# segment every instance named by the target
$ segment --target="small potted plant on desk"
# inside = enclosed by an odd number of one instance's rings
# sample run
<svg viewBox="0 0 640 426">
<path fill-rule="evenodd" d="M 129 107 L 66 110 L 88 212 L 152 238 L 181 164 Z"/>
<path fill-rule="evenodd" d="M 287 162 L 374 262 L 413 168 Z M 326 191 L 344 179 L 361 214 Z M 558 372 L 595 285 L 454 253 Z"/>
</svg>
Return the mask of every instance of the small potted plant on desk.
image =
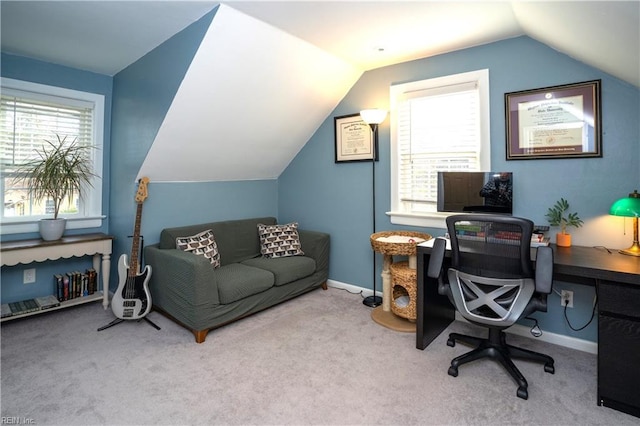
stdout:
<svg viewBox="0 0 640 426">
<path fill-rule="evenodd" d="M 567 227 L 573 226 L 577 228 L 582 226 L 583 222 L 578 216 L 577 212 L 571 213 L 566 213 L 569 208 L 569 202 L 562 197 L 553 207 L 548 209 L 548 212 L 545 216 L 551 226 L 560 226 L 561 233 L 556 234 L 556 244 L 560 247 L 571 247 L 571 234 L 567 233 Z"/>
<path fill-rule="evenodd" d="M 39 202 L 51 200 L 53 204 L 53 218 L 41 219 L 39 223 L 41 237 L 46 241 L 54 241 L 62 238 L 66 225 L 66 219 L 59 217 L 59 213 L 64 200 L 68 199 L 70 204 L 75 194 L 81 197 L 86 186 L 92 186 L 92 180 L 94 176 L 90 152 L 94 146 L 78 144 L 76 139 L 70 142 L 56 134 L 57 142 L 48 141 L 40 148 L 35 150 L 35 157 L 17 168 L 15 181 L 24 182 L 33 201 Z"/>
</svg>

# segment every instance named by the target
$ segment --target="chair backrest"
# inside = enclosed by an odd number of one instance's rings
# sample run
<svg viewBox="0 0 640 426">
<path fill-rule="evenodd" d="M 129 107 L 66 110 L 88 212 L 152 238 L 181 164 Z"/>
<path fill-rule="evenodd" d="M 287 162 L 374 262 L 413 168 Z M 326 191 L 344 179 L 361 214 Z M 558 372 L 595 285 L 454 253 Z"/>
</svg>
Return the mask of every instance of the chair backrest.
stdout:
<svg viewBox="0 0 640 426">
<path fill-rule="evenodd" d="M 452 267 L 466 273 L 476 275 L 493 278 L 532 278 L 534 273 L 531 258 L 530 246 L 534 223 L 527 219 L 502 215 L 463 215 L 448 216 L 446 222 L 451 241 L 452 259 Z"/>
<path fill-rule="evenodd" d="M 452 261 L 447 276 L 452 300 L 459 312 L 467 319 L 473 322 L 498 327 L 507 327 L 517 321 L 531 299 L 535 290 L 533 263 L 530 257 L 530 243 L 534 224 L 529 220 L 510 216 L 496 215 L 453 215 L 446 218 L 447 226 L 451 241 Z"/>
</svg>

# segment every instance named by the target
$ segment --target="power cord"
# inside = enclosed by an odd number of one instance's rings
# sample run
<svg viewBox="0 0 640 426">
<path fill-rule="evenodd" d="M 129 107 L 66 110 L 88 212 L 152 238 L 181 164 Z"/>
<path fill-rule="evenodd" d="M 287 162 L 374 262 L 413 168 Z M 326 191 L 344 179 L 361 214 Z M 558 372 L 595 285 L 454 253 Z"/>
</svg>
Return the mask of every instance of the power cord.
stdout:
<svg viewBox="0 0 640 426">
<path fill-rule="evenodd" d="M 361 290 L 358 292 L 352 292 L 345 288 L 338 287 L 334 287 L 332 286 L 331 288 L 347 292 L 347 293 L 352 294 L 361 295 L 364 300 L 364 298 L 363 291 Z"/>
<path fill-rule="evenodd" d="M 612 254 L 612 251 L 606 247 L 604 246 L 594 246 L 592 247 L 600 250 L 605 250 L 609 253 L 607 254 Z"/>
<path fill-rule="evenodd" d="M 569 302 L 565 301 L 564 310 L 564 316 L 566 321 L 570 328 L 574 331 L 580 331 L 586 328 L 593 320 L 595 316 L 596 309 L 597 303 L 597 294 L 595 295 L 593 305 L 591 317 L 587 323 L 581 327 L 577 328 L 574 328 L 571 323 L 568 317 L 567 312 L 567 307 L 568 303 Z"/>
</svg>

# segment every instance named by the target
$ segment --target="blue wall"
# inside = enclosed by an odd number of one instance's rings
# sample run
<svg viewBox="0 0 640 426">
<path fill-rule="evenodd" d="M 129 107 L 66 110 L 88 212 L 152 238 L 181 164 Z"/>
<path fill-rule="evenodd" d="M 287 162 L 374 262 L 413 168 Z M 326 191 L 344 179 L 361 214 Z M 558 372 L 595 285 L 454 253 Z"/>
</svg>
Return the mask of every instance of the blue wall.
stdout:
<svg viewBox="0 0 640 426">
<path fill-rule="evenodd" d="M 0 72 L 3 77 L 15 79 L 104 95 L 105 99 L 104 134 L 104 153 L 102 187 L 103 191 L 102 210 L 103 215 L 108 216 L 109 208 L 110 176 L 109 170 L 110 162 L 111 118 L 112 92 L 113 79 L 108 76 L 61 66 L 18 56 L 2 53 L 1 60 L 2 66 Z M 56 262 L 44 262 L 37 265 L 36 276 L 36 282 L 31 284 L 23 284 L 23 270 L 34 266 L 17 265 L 13 267 L 3 266 L 1 270 L 2 288 L 2 304 L 50 294 L 53 287 L 53 275 L 57 273 L 64 273 L 75 270 L 85 270 L 93 266 L 90 256 L 85 258 Z M 109 232 L 109 223 L 107 218 L 99 228 L 69 230 L 66 234 L 74 234 L 90 232 Z M 1 236 L 3 241 L 9 241 L 18 239 L 39 238 L 39 233 L 11 234 Z"/>
<path fill-rule="evenodd" d="M 112 140 L 112 165 L 110 231 L 116 238 L 114 242 L 114 260 L 124 254 L 130 255 L 131 243 L 127 236 L 133 234 L 136 206 L 134 199 L 137 189 L 136 176 L 192 59 L 214 15 L 210 13 L 197 22 L 176 35 L 119 73 L 114 78 L 114 90 Z M 144 207 L 141 229 L 141 234 L 147 237 L 145 243 L 147 245 L 153 227 L 146 220 L 157 213 Z M 172 196 L 165 198 L 166 205 L 158 208 L 166 208 L 175 213 L 180 206 L 174 205 Z M 112 266 L 113 278 L 111 288 L 117 287 L 117 276 L 113 262 Z M 152 183 L 148 189 L 150 198 L 156 198 Z"/>
<path fill-rule="evenodd" d="M 114 246 L 114 260 L 122 254 L 130 254 L 131 242 L 127 237 L 133 233 L 136 205 L 134 199 L 137 186 L 135 179 L 145 157 L 154 140 L 182 80 L 217 10 L 215 9 L 195 23 L 173 37 L 115 76 L 114 85 L 112 156 L 110 231 L 116 238 Z M 162 228 L 237 218 L 265 216 L 277 216 L 277 180 L 235 182 L 154 183 L 153 176 L 149 176 L 148 199 L 144 202 L 141 229 L 146 245 L 157 243 Z M 117 286 L 117 277 L 111 283 L 112 290 Z M 112 276 L 116 277 L 115 262 L 112 266 Z"/>
<path fill-rule="evenodd" d="M 316 132 L 278 180 L 280 221 L 298 220 L 303 226 L 331 233 L 332 245 L 329 279 L 371 289 L 373 263 L 369 238 L 372 231 L 372 180 L 371 163 L 334 163 L 334 130 L 333 117 L 355 113 L 365 108 L 389 108 L 389 86 L 395 84 L 488 68 L 490 73 L 492 168 L 496 170 L 510 170 L 514 172 L 514 215 L 531 218 L 536 224 L 547 224 L 544 216 L 548 208 L 560 197 L 569 198 L 572 207 L 586 221 L 606 215 L 612 203 L 640 186 L 640 131 L 638 124 L 640 97 L 638 88 L 575 60 L 527 37 L 512 39 L 366 72 Z M 504 93 L 585 81 L 602 78 L 603 158 L 509 161 L 505 159 L 505 130 Z M 380 160 L 376 165 L 376 230 L 406 229 L 419 230 L 411 227 L 392 225 L 386 212 L 390 210 L 390 141 L 389 118 L 379 128 Z M 538 316 L 542 329 L 594 341 L 597 337 L 595 324 L 580 333 L 571 331 L 562 317 L 559 298 L 552 295 L 548 314 Z M 574 289 L 574 308 L 568 312 L 576 323 L 586 322 L 590 318 L 594 288 L 556 282 L 556 288 Z M 436 236 L 444 234 L 444 229 L 418 229 Z M 376 288 L 381 290 L 379 256 Z M 608 244 L 604 235 L 601 244 Z"/>
</svg>

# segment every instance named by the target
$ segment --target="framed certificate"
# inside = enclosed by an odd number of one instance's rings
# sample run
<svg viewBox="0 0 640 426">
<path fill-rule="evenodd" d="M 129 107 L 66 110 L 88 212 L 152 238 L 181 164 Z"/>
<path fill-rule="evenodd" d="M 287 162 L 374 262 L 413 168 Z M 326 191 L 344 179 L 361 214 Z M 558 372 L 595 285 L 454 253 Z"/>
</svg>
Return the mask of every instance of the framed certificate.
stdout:
<svg viewBox="0 0 640 426">
<path fill-rule="evenodd" d="M 375 161 L 378 161 L 377 144 L 370 126 L 363 121 L 358 113 L 349 115 L 334 117 L 335 135 L 335 162 L 372 161 L 375 156 Z"/>
<path fill-rule="evenodd" d="M 600 102 L 600 80 L 509 93 L 505 93 L 506 131 L 506 160 L 556 158 L 571 158 L 602 157 L 602 148 Z"/>
</svg>

